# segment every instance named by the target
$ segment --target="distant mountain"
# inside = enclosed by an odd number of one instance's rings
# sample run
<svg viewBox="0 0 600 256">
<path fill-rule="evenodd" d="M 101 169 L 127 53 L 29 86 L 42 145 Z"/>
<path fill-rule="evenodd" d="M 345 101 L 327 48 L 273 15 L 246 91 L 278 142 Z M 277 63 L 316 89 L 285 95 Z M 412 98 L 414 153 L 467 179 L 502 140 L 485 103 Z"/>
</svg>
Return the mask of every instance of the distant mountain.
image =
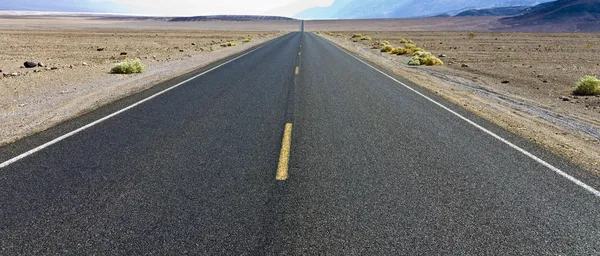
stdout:
<svg viewBox="0 0 600 256">
<path fill-rule="evenodd" d="M 532 8 L 532 10 L 524 14 L 518 16 L 500 19 L 501 22 L 508 25 L 530 25 L 553 24 L 563 24 L 567 23 L 574 24 L 583 24 L 591 22 L 600 22 L 600 0 L 558 0 L 558 1 L 541 4 Z M 599 27 L 594 31 L 600 31 L 600 27 Z"/>
<path fill-rule="evenodd" d="M 243 21 L 266 20 L 294 20 L 296 19 L 286 17 L 274 16 L 266 16 L 244 15 L 216 15 L 214 16 L 205 16 L 183 17 L 178 17 L 170 19 L 169 21 L 174 22 L 185 22 L 206 21 Z"/>
<path fill-rule="evenodd" d="M 525 13 L 531 10 L 531 6 L 515 6 L 513 7 L 500 7 L 496 8 L 478 9 L 471 9 L 460 13 L 454 16 L 460 17 L 477 16 L 513 16 Z"/>
<path fill-rule="evenodd" d="M 444 14 L 456 14 L 466 10 L 488 8 L 518 6 L 531 6 L 551 0 L 444 0 L 432 0 L 428 1 L 420 0 L 335 0 L 333 4 L 329 7 L 321 8 L 312 8 L 297 14 L 295 17 L 300 18 L 323 19 L 345 19 L 368 18 L 400 18 L 417 17 L 434 16 Z"/>
<path fill-rule="evenodd" d="M 23 11 L 37 11 L 60 12 L 87 12 L 110 13 L 125 13 L 131 10 L 126 6 L 117 4 L 107 1 L 74 0 L 39 1 L 21 0 L 0 0 L 0 10 Z"/>
</svg>

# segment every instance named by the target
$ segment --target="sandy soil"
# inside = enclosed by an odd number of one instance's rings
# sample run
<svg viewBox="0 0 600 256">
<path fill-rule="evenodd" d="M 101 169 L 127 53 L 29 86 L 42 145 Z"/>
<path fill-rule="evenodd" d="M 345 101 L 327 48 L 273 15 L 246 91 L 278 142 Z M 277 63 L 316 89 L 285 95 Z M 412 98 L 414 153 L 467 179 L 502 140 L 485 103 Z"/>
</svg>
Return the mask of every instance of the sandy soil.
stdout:
<svg viewBox="0 0 600 256">
<path fill-rule="evenodd" d="M 600 175 L 600 97 L 577 97 L 570 94 L 578 80 L 585 75 L 600 75 L 600 60 L 594 57 L 600 53 L 600 34 L 585 33 L 569 34 L 535 33 L 477 33 L 471 38 L 468 33 L 452 32 L 376 32 L 354 31 L 340 33 L 346 35 L 340 37 L 322 36 L 416 83 L 523 137 L 528 138 Z M 412 39 L 416 44 L 438 56 L 442 54 L 447 56 L 441 59 L 447 64 L 442 67 L 411 67 L 407 65 L 408 57 L 391 55 L 370 49 L 373 42 L 380 40 L 388 40 L 393 45 L 398 45 L 401 38 Z M 371 36 L 374 41 L 351 42 L 349 34 L 360 33 Z M 468 68 L 461 64 L 468 64 Z"/>
<path fill-rule="evenodd" d="M 56 124 L 87 112 L 105 104 L 145 89 L 153 85 L 185 73 L 244 50 L 283 34 L 282 32 L 224 31 L 136 30 L 95 29 L 81 30 L 62 30 L 0 30 L 0 70 L 5 74 L 15 73 L 19 76 L 0 76 L 0 145 L 12 142 L 27 135 L 46 129 Z M 117 75 L 108 73 L 113 65 L 126 58 L 140 59 L 147 67 L 146 73 L 134 75 Z M 20 68 L 25 61 L 43 62 L 47 67 L 27 68 Z M 239 46 L 223 48 L 218 45 L 228 41 L 236 41 Z M 254 41 L 249 43 L 241 43 L 248 36 L 254 37 Z M 209 51 L 212 45 L 215 51 Z"/>
</svg>

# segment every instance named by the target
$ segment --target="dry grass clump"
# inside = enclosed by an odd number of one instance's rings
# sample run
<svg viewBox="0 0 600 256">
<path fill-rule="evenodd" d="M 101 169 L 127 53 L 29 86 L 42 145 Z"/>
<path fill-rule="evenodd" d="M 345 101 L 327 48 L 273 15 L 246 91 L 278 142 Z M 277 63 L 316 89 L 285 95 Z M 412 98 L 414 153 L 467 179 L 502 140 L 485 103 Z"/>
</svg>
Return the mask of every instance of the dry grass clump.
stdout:
<svg viewBox="0 0 600 256">
<path fill-rule="evenodd" d="M 405 44 L 414 44 L 414 42 L 412 40 L 408 39 L 402 39 L 401 38 L 400 43 Z"/>
<path fill-rule="evenodd" d="M 230 47 L 238 45 L 234 42 L 232 41 L 231 41 L 228 42 L 220 45 L 222 47 Z"/>
<path fill-rule="evenodd" d="M 574 94 L 587 96 L 588 95 L 600 95 L 600 81 L 597 77 L 588 75 L 583 78 L 583 79 L 579 81 L 573 92 Z"/>
<path fill-rule="evenodd" d="M 253 40 L 254 39 L 250 36 L 247 36 L 249 37 L 241 41 L 244 43 L 252 42 Z"/>
<path fill-rule="evenodd" d="M 443 62 L 438 58 L 434 56 L 429 52 L 422 51 L 418 51 L 414 53 L 411 59 L 408 63 L 408 65 L 418 66 L 421 65 L 434 66 L 439 65 L 443 65 Z"/>
<path fill-rule="evenodd" d="M 361 38 L 361 40 L 365 40 L 370 41 L 372 40 L 372 38 L 368 36 L 365 36 Z"/>
<path fill-rule="evenodd" d="M 111 69 L 111 73 L 118 74 L 126 74 L 143 73 L 146 69 L 144 65 L 142 64 L 140 60 L 136 59 L 135 60 L 131 59 L 127 59 L 119 63 Z"/>
<path fill-rule="evenodd" d="M 379 44 L 384 45 L 389 45 L 390 44 L 389 41 L 383 41 Z"/>
<path fill-rule="evenodd" d="M 391 52 L 393 49 L 393 47 L 389 45 L 383 45 L 382 49 L 381 47 L 381 52 Z"/>
<path fill-rule="evenodd" d="M 477 36 L 475 33 L 471 32 L 467 34 L 468 38 L 472 40 L 473 39 Z"/>
<path fill-rule="evenodd" d="M 363 38 L 363 35 L 361 34 L 355 34 L 351 37 L 354 38 Z"/>
</svg>

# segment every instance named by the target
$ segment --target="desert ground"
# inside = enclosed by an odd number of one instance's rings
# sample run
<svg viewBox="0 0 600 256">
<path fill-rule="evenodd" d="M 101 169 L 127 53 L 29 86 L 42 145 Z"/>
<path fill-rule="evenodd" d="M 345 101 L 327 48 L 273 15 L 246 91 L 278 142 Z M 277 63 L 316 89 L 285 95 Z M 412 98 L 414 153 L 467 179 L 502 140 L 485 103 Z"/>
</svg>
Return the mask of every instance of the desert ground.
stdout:
<svg viewBox="0 0 600 256">
<path fill-rule="evenodd" d="M 361 31 L 350 29 L 333 33 L 319 33 L 324 37 L 349 50 L 444 97 L 509 130 L 544 146 L 595 172 L 600 174 L 600 96 L 575 96 L 572 92 L 577 82 L 586 75 L 600 76 L 600 61 L 597 57 L 600 52 L 600 33 L 515 33 L 459 32 Z M 444 66 L 426 67 L 411 67 L 407 65 L 409 58 L 381 52 L 377 49 L 371 49 L 376 42 L 389 41 L 392 46 L 402 46 L 400 39 L 412 39 L 416 45 L 440 58 L 444 62 Z M 370 36 L 372 40 L 357 40 L 350 37 L 357 33 Z M 339 23 L 334 28 L 340 29 Z"/>
<path fill-rule="evenodd" d="M 276 22 L 239 22 L 239 31 L 229 30 L 234 27 L 228 22 L 205 24 L 200 28 L 194 28 L 195 23 L 180 23 L 146 22 L 145 26 L 132 28 L 129 22 L 92 20 L 80 18 L 12 18 L 0 20 L 0 95 L 0 144 L 6 144 L 48 128 L 71 118 L 85 113 L 105 104 L 140 91 L 160 82 L 183 74 L 280 36 L 293 27 Z M 140 59 L 147 68 L 146 73 L 130 75 L 110 74 L 111 67 L 125 59 Z M 23 68 L 25 61 L 41 63 L 41 67 Z M 236 42 L 236 46 L 224 48 L 220 45 L 229 41 Z M 252 38 L 252 42 L 242 42 L 248 38 Z M 130 25 L 114 25 L 126 23 Z"/>
</svg>

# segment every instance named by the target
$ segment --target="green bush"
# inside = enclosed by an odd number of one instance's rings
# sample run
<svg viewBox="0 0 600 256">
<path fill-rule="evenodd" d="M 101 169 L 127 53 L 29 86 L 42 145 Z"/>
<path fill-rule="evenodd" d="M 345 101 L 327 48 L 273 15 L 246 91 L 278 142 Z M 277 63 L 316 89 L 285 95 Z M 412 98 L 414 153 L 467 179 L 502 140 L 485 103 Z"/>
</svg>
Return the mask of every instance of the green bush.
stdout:
<svg viewBox="0 0 600 256">
<path fill-rule="evenodd" d="M 575 88 L 573 92 L 574 94 L 579 95 L 600 95 L 600 81 L 597 77 L 587 75 L 589 76 L 585 76 L 582 80 L 581 79 Z"/>
<path fill-rule="evenodd" d="M 402 39 L 401 38 L 400 43 L 407 44 L 407 43 L 410 44 L 414 44 L 414 42 L 412 40 L 408 39 Z"/>
<path fill-rule="evenodd" d="M 443 62 L 438 58 L 432 55 L 431 53 L 423 51 L 418 51 L 414 53 L 411 59 L 408 63 L 410 65 L 426 65 L 428 66 L 443 65 Z"/>
<path fill-rule="evenodd" d="M 391 52 L 390 53 L 390 54 L 394 54 L 399 55 L 405 54 L 406 50 L 405 48 L 401 47 L 397 48 L 393 48 Z"/>
<path fill-rule="evenodd" d="M 368 36 L 365 36 L 361 38 L 361 40 L 365 40 L 370 41 L 372 40 L 372 38 Z"/>
<path fill-rule="evenodd" d="M 253 40 L 253 38 L 249 36 L 249 37 L 241 41 L 244 43 L 252 42 Z"/>
<path fill-rule="evenodd" d="M 389 45 L 390 44 L 389 41 L 383 41 L 382 40 L 381 45 L 386 46 L 384 45 Z"/>
<path fill-rule="evenodd" d="M 351 37 L 354 38 L 361 38 L 364 36 L 361 34 L 355 34 Z"/>
<path fill-rule="evenodd" d="M 137 59 L 133 60 L 132 59 L 128 59 L 126 60 L 121 62 L 115 66 L 111 69 L 111 72 L 117 74 L 128 74 L 141 73 L 145 71 L 145 67 L 141 62 L 141 61 Z"/>
<path fill-rule="evenodd" d="M 381 50 L 381 52 L 391 52 L 393 49 L 393 47 L 389 45 L 384 45 Z"/>
</svg>

